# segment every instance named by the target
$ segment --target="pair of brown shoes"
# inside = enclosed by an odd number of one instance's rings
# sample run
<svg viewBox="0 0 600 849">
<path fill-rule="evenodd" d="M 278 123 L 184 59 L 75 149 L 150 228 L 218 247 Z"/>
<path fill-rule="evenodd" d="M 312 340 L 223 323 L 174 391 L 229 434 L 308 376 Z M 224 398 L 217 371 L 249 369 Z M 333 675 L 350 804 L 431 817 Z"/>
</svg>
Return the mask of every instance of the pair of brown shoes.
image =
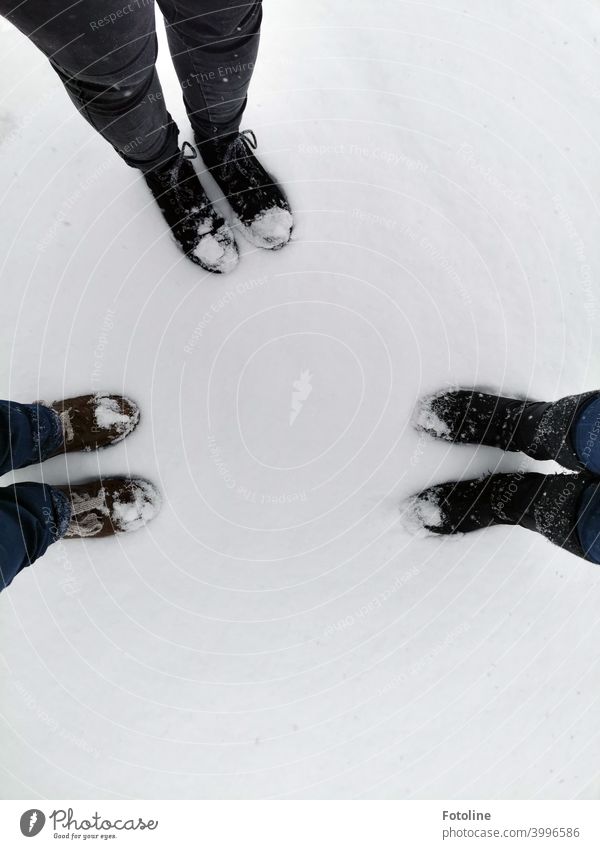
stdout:
<svg viewBox="0 0 600 849">
<path fill-rule="evenodd" d="M 144 479 L 128 477 L 113 477 L 93 480 L 83 484 L 54 487 L 69 500 L 72 511 L 70 524 L 64 537 L 103 537 L 135 530 L 142 527 L 157 514 L 161 503 L 160 494 L 153 484 Z M 90 452 L 108 447 L 125 439 L 138 425 L 141 411 L 134 402 L 123 396 L 104 393 L 96 393 L 45 404 L 60 418 L 63 436 L 63 443 L 52 456 L 79 451 Z"/>
</svg>

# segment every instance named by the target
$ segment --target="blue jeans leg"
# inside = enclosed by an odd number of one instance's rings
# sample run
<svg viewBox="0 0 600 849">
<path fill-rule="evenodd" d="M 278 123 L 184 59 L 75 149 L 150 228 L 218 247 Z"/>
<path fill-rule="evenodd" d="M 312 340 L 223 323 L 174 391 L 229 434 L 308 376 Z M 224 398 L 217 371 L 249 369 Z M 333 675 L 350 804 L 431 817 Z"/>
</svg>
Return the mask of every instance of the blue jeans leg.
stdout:
<svg viewBox="0 0 600 849">
<path fill-rule="evenodd" d="M 63 431 L 59 416 L 53 410 L 38 404 L 20 404 L 13 402 L 0 400 L 0 475 L 34 464 L 42 462 L 58 450 L 63 440 Z"/>
<path fill-rule="evenodd" d="M 590 483 L 584 492 L 579 509 L 578 526 L 578 532 L 581 545 L 587 558 L 594 563 L 600 563 L 600 481 Z"/>
<path fill-rule="evenodd" d="M 24 483 L 0 488 L 0 591 L 8 587 L 16 575 L 43 555 L 49 546 L 64 535 L 68 527 L 71 516 L 71 507 L 68 498 L 61 492 L 47 485 L 35 483 Z"/>
<path fill-rule="evenodd" d="M 596 397 L 591 399 L 581 410 L 573 427 L 572 439 L 577 455 L 587 470 L 600 476 L 600 394 Z"/>
</svg>

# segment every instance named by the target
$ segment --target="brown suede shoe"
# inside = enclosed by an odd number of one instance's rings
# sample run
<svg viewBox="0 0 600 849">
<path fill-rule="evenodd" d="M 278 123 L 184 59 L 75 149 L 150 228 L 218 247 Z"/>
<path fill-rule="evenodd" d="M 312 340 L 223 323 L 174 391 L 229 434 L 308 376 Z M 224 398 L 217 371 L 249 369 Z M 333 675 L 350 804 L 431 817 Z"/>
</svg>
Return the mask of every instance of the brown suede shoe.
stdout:
<svg viewBox="0 0 600 849">
<path fill-rule="evenodd" d="M 60 418 L 64 437 L 63 444 L 52 456 L 67 452 L 82 451 L 88 452 L 113 445 L 124 439 L 135 429 L 140 419 L 140 410 L 134 402 L 124 396 L 105 393 L 97 393 L 75 397 L 50 403 L 40 402 L 55 411 Z"/>
<path fill-rule="evenodd" d="M 161 497 L 154 485 L 144 479 L 130 478 L 109 478 L 102 480 L 98 479 L 83 484 L 52 487 L 63 493 L 69 501 L 72 509 L 71 521 L 63 538 L 78 538 L 105 537 L 122 533 L 127 533 L 140 529 L 158 514 L 161 504 Z"/>
</svg>

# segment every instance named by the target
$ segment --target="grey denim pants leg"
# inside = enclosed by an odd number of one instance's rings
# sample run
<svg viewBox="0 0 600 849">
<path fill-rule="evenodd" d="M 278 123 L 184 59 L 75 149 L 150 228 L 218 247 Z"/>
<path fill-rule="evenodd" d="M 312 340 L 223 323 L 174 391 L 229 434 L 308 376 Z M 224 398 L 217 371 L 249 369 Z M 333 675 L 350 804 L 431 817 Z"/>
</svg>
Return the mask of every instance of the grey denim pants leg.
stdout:
<svg viewBox="0 0 600 849">
<path fill-rule="evenodd" d="M 128 164 L 146 171 L 178 152 L 177 130 L 168 113 L 155 67 L 157 44 L 155 28 L 155 8 L 152 0 L 22 0 L 0 0 L 0 13 L 15 25 L 45 54 L 60 77 L 71 99 L 80 113 L 113 147 Z"/>
<path fill-rule="evenodd" d="M 155 66 L 157 49 L 154 0 L 11 0 L 0 0 L 0 13 L 15 25 L 47 56 L 79 112 L 112 146 L 129 165 L 147 172 L 178 152 L 177 129 L 168 112 Z M 258 50 L 262 9 L 260 0 L 160 0 L 160 7 L 165 19 L 172 58 L 181 84 L 184 101 L 196 136 L 199 140 L 238 131 Z"/>
<path fill-rule="evenodd" d="M 165 19 L 171 54 L 179 79 L 188 116 L 196 137 L 199 141 L 238 131 L 247 100 L 247 94 L 255 65 L 259 46 L 262 17 L 262 0 L 157 0 Z"/>
</svg>

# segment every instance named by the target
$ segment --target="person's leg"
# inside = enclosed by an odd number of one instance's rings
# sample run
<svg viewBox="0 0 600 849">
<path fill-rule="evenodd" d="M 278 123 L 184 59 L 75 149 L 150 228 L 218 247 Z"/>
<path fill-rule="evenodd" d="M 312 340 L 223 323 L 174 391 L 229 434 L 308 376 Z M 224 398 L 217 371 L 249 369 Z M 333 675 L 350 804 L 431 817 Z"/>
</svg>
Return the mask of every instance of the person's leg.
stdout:
<svg viewBox="0 0 600 849">
<path fill-rule="evenodd" d="M 152 520 L 160 509 L 161 499 L 159 492 L 150 481 L 137 478 L 108 478 L 94 480 L 84 484 L 53 487 L 36 483 L 23 483 L 0 489 L 0 591 L 8 586 L 17 574 L 43 556 L 50 545 L 60 539 L 77 538 L 83 539 L 98 538 L 136 531 Z"/>
<path fill-rule="evenodd" d="M 254 68 L 259 45 L 262 10 L 261 0 L 171 0 L 158 0 L 166 22 L 170 48 L 179 79 L 187 111 L 203 161 L 230 204 L 233 214 L 233 222 L 242 229 L 246 238 L 258 247 L 274 250 L 283 247 L 291 237 L 293 221 L 290 205 L 285 194 L 275 178 L 264 168 L 254 152 L 257 146 L 256 137 L 252 131 L 240 132 L 240 123 L 246 105 L 248 89 Z"/>
<path fill-rule="evenodd" d="M 117 443 L 134 431 L 140 419 L 140 410 L 134 402 L 122 395 L 97 392 L 89 395 L 78 396 L 48 403 L 23 404 L 0 400 L 0 475 L 43 461 L 60 453 L 97 450 Z"/>
<path fill-rule="evenodd" d="M 197 141 L 237 133 L 246 104 L 248 89 L 254 68 L 259 47 L 262 4 L 260 0 L 158 0 L 165 22 L 172 58 L 181 84 L 184 102 Z"/>
<path fill-rule="evenodd" d="M 525 474 L 513 473 L 509 474 L 495 474 L 482 479 L 447 483 L 430 487 L 409 500 L 406 508 L 411 524 L 420 526 L 433 533 L 445 535 L 469 532 L 500 524 L 518 525 L 541 534 L 554 544 L 580 557 L 599 562 L 600 547 L 596 541 L 600 527 L 600 503 L 599 484 L 592 484 L 595 494 L 592 506 L 588 507 L 590 480 L 588 474 L 560 475 Z"/>
<path fill-rule="evenodd" d="M 0 475 L 43 461 L 54 454 L 59 448 L 64 438 L 59 414 L 48 407 L 40 404 L 21 404 L 0 399 Z"/>
<path fill-rule="evenodd" d="M 595 470 L 590 464 L 595 456 L 596 469 L 600 470 L 600 449 L 593 450 L 596 443 L 592 432 L 596 427 L 600 432 L 600 404 L 593 405 L 600 397 L 600 392 L 594 391 L 562 398 L 555 402 L 539 402 L 505 397 L 472 390 L 452 390 L 425 398 L 420 402 L 415 419 L 415 427 L 439 438 L 456 443 L 487 445 L 507 451 L 520 451 L 537 460 L 553 460 L 572 471 Z M 576 446 L 577 424 L 587 409 L 590 409 L 579 429 L 579 439 L 583 453 Z"/>
<path fill-rule="evenodd" d="M 153 0 L 137 0 L 107 9 L 106 0 L 24 0 L 16 5 L 10 0 L 0 0 L 0 11 L 37 45 L 48 58 L 62 80 L 70 97 L 80 112 L 130 166 L 140 169 L 176 241 L 190 259 L 209 271 L 224 272 L 236 266 L 238 254 L 231 230 L 213 208 L 191 165 L 178 145 L 178 130 L 167 111 L 155 67 L 157 45 Z"/>
<path fill-rule="evenodd" d="M 44 555 L 49 546 L 65 534 L 71 519 L 71 508 L 69 500 L 63 493 L 49 486 L 37 483 L 22 483 L 0 489 L 0 591 L 7 587 L 18 573 Z"/>
<path fill-rule="evenodd" d="M 155 67 L 157 46 L 153 0 L 133 0 L 129 3 L 108 3 L 104 0 L 23 0 L 19 3 L 9 0 L 0 0 L 0 13 L 16 26 L 47 56 L 79 112 L 113 147 L 128 164 L 147 172 L 179 152 L 177 138 L 178 132 L 167 111 Z"/>
</svg>

